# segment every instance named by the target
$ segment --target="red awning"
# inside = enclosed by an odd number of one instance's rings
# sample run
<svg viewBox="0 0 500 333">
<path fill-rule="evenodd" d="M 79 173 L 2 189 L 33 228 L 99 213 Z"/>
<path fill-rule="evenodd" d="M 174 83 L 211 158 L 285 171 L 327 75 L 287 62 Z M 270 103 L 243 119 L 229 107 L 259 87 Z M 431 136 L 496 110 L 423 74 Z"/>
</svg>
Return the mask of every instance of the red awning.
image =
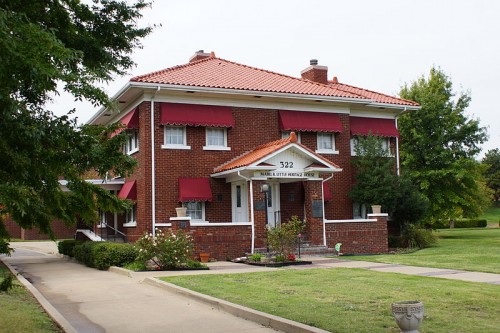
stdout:
<svg viewBox="0 0 500 333">
<path fill-rule="evenodd" d="M 393 119 L 366 118 L 362 117 L 350 117 L 350 129 L 352 135 L 367 135 L 371 134 L 376 136 L 395 137 L 399 137 L 398 129 L 397 131 L 395 120 Z"/>
<path fill-rule="evenodd" d="M 179 202 L 198 201 L 212 201 L 212 195 L 209 180 L 209 178 L 179 178 Z"/>
<path fill-rule="evenodd" d="M 330 187 L 327 182 L 324 182 L 323 185 L 323 200 L 326 202 L 331 201 L 333 198 L 333 196 L 330 190 Z"/>
<path fill-rule="evenodd" d="M 135 108 L 135 109 L 131 111 L 126 115 L 119 121 L 124 127 L 118 129 L 110 135 L 112 137 L 116 135 L 127 129 L 135 129 L 139 128 L 139 115 L 138 108 Z"/>
<path fill-rule="evenodd" d="M 279 110 L 279 121 L 281 130 L 294 130 L 303 131 L 326 132 L 343 132 L 343 127 L 341 123 L 339 114 L 315 112 L 295 111 L 291 111 Z"/>
<path fill-rule="evenodd" d="M 135 181 L 130 181 L 125 183 L 120 190 L 118 194 L 118 198 L 124 199 L 137 200 L 137 196 L 136 181 L 134 180 Z"/>
<path fill-rule="evenodd" d="M 202 126 L 225 127 L 233 127 L 235 123 L 232 114 L 231 108 L 223 106 L 197 105 L 191 104 L 166 103 L 161 103 L 160 107 L 161 111 L 161 124 L 176 125 Z"/>
</svg>

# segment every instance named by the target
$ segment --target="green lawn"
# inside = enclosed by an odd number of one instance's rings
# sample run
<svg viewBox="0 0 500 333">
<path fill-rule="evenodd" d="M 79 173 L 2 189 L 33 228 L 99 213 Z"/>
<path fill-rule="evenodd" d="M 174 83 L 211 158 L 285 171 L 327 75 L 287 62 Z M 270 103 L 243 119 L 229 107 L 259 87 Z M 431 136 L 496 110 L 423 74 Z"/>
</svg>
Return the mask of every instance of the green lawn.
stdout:
<svg viewBox="0 0 500 333">
<path fill-rule="evenodd" d="M 338 333 L 367 332 L 399 332 L 391 314 L 390 307 L 392 302 L 403 300 L 418 300 L 424 302 L 425 316 L 420 332 L 425 333 L 480 333 L 498 332 L 500 325 L 500 286 L 427 277 L 410 276 L 392 273 L 383 273 L 357 269 L 337 269 L 280 270 L 275 272 L 223 275 L 204 275 L 162 278 L 164 280 L 209 295 L 265 312 Z"/>
<path fill-rule="evenodd" d="M 409 265 L 440 268 L 496 273 L 500 273 L 500 228 L 482 228 L 480 229 L 443 229 L 436 231 L 439 238 L 438 245 L 433 247 L 406 254 L 395 254 L 345 257 L 345 259 L 362 260 L 374 262 Z"/>
<path fill-rule="evenodd" d="M 478 218 L 488 220 L 488 226 L 491 227 L 499 227 L 500 219 L 500 207 L 493 207 L 486 209 L 482 215 Z"/>
<path fill-rule="evenodd" d="M 14 287 L 7 292 L 0 292 L 0 332 L 26 332 L 35 333 L 62 332 L 54 323 L 28 291 L 14 279 Z M 0 280 L 3 280 L 4 276 L 10 273 L 6 267 L 0 261 Z"/>
</svg>

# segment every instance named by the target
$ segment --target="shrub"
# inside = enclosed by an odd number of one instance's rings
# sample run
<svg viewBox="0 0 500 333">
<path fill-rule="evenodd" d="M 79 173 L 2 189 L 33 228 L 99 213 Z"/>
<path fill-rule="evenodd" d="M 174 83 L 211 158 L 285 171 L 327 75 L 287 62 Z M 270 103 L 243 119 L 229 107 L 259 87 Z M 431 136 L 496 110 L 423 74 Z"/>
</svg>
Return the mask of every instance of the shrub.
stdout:
<svg viewBox="0 0 500 333">
<path fill-rule="evenodd" d="M 424 229 L 420 229 L 415 226 L 411 225 L 402 232 L 401 239 L 401 246 L 409 248 L 417 248 L 421 249 L 433 246 L 437 243 L 437 238 L 432 230 Z"/>
<path fill-rule="evenodd" d="M 249 259 L 252 261 L 256 262 L 260 262 L 263 256 L 263 254 L 259 253 L 254 253 L 256 254 L 252 254 Z"/>
<path fill-rule="evenodd" d="M 161 269 L 171 269 L 175 268 L 186 267 L 189 260 L 191 259 L 193 246 L 191 237 L 180 230 L 175 233 L 170 231 L 165 233 L 159 229 L 156 229 L 155 237 L 150 233 L 145 235 L 136 242 L 135 247 L 138 253 L 137 259 L 145 263 L 151 261 Z"/>
<path fill-rule="evenodd" d="M 134 261 L 137 255 L 137 253 L 133 245 L 120 243 L 98 242 L 85 242 L 82 244 L 78 244 L 74 247 L 73 251 L 75 259 L 89 267 L 97 268 L 101 270 L 105 270 L 112 266 L 123 266 Z"/>
<path fill-rule="evenodd" d="M 293 216 L 288 222 L 284 223 L 279 226 L 271 228 L 267 230 L 267 241 L 269 246 L 272 251 L 276 253 L 276 261 L 285 261 L 289 254 L 293 254 L 297 246 L 298 236 L 303 230 L 305 225 L 303 221 L 299 220 L 297 216 Z"/>
<path fill-rule="evenodd" d="M 14 249 L 9 246 L 9 243 L 7 239 L 0 239 L 0 254 L 4 254 L 8 256 L 10 256 L 12 251 L 14 251 Z"/>
<path fill-rule="evenodd" d="M 470 228 L 483 227 L 487 227 L 487 220 L 485 219 L 457 219 L 454 224 L 455 228 Z"/>
<path fill-rule="evenodd" d="M 11 274 L 7 274 L 0 283 L 0 292 L 6 292 L 13 287 L 13 277 Z"/>
<path fill-rule="evenodd" d="M 66 255 L 70 257 L 74 257 L 74 247 L 77 245 L 82 243 L 82 241 L 72 240 L 65 240 L 58 242 L 58 252 L 61 254 Z"/>
<path fill-rule="evenodd" d="M 401 247 L 401 240 L 399 236 L 389 235 L 388 238 L 388 247 L 391 248 L 396 248 Z"/>
</svg>

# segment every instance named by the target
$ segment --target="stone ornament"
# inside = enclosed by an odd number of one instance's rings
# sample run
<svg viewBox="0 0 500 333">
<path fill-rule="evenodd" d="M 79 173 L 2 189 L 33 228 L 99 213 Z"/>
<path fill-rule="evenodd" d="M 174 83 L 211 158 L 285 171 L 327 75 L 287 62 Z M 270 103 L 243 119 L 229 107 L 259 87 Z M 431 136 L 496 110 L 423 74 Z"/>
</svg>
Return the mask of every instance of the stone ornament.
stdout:
<svg viewBox="0 0 500 333">
<path fill-rule="evenodd" d="M 403 333 L 419 333 L 418 329 L 423 319 L 424 313 L 424 306 L 422 302 L 418 301 L 400 301 L 392 304 L 392 312 L 397 324 Z"/>
</svg>

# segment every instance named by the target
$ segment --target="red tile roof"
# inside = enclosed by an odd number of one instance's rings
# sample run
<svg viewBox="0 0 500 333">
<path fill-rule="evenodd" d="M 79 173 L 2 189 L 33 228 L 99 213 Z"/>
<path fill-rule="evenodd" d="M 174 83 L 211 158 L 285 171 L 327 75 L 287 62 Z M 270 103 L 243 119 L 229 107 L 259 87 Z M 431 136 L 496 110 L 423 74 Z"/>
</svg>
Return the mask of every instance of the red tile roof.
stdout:
<svg viewBox="0 0 500 333">
<path fill-rule="evenodd" d="M 318 83 L 244 65 L 219 58 L 213 57 L 204 59 L 132 78 L 130 81 L 137 82 L 178 85 L 186 86 L 216 88 L 269 92 L 324 96 L 359 99 L 365 99 L 360 95 L 340 90 Z"/>
<path fill-rule="evenodd" d="M 290 137 L 282 139 L 267 143 L 257 147 L 253 150 L 247 152 L 224 164 L 214 169 L 214 173 L 217 173 L 230 170 L 248 166 L 279 150 L 284 147 L 290 144 L 294 143 L 298 145 L 302 148 L 308 151 L 314 155 L 320 160 L 322 160 L 329 164 L 334 166 L 340 169 L 340 167 L 328 160 L 317 154 L 305 146 L 297 142 L 297 137 L 293 131 L 290 136 Z"/>
<path fill-rule="evenodd" d="M 378 103 L 391 104 L 413 106 L 419 106 L 419 104 L 413 101 L 399 98 L 384 94 L 368 90 L 337 82 L 335 78 L 334 80 L 329 82 L 330 86 L 336 89 L 356 94 L 368 99 L 370 99 Z"/>
</svg>

